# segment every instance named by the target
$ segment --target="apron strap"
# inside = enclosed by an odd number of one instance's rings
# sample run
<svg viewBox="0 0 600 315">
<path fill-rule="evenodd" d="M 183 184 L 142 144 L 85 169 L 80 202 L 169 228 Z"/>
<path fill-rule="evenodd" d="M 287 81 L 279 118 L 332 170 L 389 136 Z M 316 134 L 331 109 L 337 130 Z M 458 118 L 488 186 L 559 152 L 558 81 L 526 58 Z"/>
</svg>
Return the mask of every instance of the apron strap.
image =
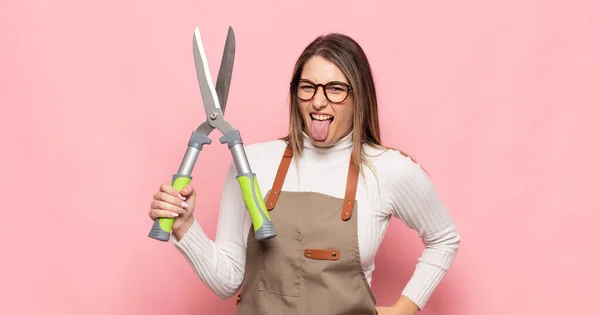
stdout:
<svg viewBox="0 0 600 315">
<path fill-rule="evenodd" d="M 290 164 L 292 159 L 293 154 L 291 146 L 287 146 L 283 154 L 276 176 L 266 204 L 268 212 L 274 208 L 281 191 Z"/>
<path fill-rule="evenodd" d="M 353 156 L 351 156 L 349 166 L 346 188 L 344 201 L 342 209 L 342 213 L 341 218 L 345 221 L 349 219 L 352 215 L 357 187 L 358 177 L 358 170 L 354 162 Z"/>
<path fill-rule="evenodd" d="M 293 154 L 292 148 L 287 145 L 283 154 L 274 182 L 266 203 L 267 210 L 270 211 L 275 207 L 291 162 Z M 344 200 L 341 215 L 341 219 L 345 221 L 351 218 L 355 201 L 358 179 L 358 169 L 355 164 L 352 155 L 351 157 L 349 166 Z"/>
</svg>

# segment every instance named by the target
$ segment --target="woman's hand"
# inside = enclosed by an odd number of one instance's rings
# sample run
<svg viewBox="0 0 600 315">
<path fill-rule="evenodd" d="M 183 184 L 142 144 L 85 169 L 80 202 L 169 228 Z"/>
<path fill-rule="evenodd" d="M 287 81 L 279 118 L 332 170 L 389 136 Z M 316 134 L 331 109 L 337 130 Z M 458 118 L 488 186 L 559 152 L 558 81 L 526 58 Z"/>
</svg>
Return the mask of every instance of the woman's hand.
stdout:
<svg viewBox="0 0 600 315">
<path fill-rule="evenodd" d="M 179 192 L 169 184 L 165 183 L 160 186 L 159 191 L 154 194 L 152 202 L 150 206 L 149 216 L 153 221 L 159 218 L 175 218 L 172 227 L 172 232 L 179 241 L 188 229 L 190 228 L 194 220 L 193 213 L 195 205 L 196 195 L 195 189 L 191 185 L 187 185 Z"/>
<path fill-rule="evenodd" d="M 393 307 L 376 307 L 377 313 L 377 315 L 412 315 L 416 314 L 416 312 L 409 310 L 403 310 L 397 307 L 391 306 Z"/>
<path fill-rule="evenodd" d="M 418 306 L 405 296 L 401 296 L 401 297 L 393 306 L 387 307 L 376 307 L 378 315 L 412 315 L 416 314 L 419 309 Z"/>
<path fill-rule="evenodd" d="M 377 315 L 413 315 L 417 312 L 411 309 L 403 309 L 397 306 L 392 306 L 390 307 L 376 307 L 377 313 Z"/>
</svg>

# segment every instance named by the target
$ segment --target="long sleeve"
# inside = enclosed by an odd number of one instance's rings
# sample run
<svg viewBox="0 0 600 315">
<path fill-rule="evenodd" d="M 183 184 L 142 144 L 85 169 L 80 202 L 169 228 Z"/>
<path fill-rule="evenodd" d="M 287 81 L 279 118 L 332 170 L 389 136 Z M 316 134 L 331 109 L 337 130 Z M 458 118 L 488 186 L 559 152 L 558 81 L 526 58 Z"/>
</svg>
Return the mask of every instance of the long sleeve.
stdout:
<svg viewBox="0 0 600 315">
<path fill-rule="evenodd" d="M 425 305 L 449 268 L 457 252 L 460 241 L 460 235 L 454 222 L 435 190 L 427 174 L 421 169 L 420 165 L 397 153 L 399 156 L 391 169 L 388 180 L 390 208 L 393 216 L 402 220 L 408 227 L 417 231 L 425 246 L 421 256 L 418 260 L 414 273 L 404 289 L 402 294 L 415 302 L 422 310 Z"/>
<path fill-rule="evenodd" d="M 225 299 L 234 295 L 240 287 L 244 277 L 245 255 L 245 235 L 250 227 L 250 223 L 242 196 L 241 190 L 237 181 L 235 167 L 232 161 L 228 169 L 222 193 L 220 211 L 215 241 L 210 240 L 202 229 L 199 222 L 203 216 L 203 212 L 209 210 L 201 208 L 202 202 L 196 202 L 196 208 L 194 212 L 195 220 L 192 226 L 178 242 L 173 236 L 173 244 L 184 256 L 200 279 L 221 299 Z M 197 191 L 200 200 L 205 192 Z"/>
</svg>

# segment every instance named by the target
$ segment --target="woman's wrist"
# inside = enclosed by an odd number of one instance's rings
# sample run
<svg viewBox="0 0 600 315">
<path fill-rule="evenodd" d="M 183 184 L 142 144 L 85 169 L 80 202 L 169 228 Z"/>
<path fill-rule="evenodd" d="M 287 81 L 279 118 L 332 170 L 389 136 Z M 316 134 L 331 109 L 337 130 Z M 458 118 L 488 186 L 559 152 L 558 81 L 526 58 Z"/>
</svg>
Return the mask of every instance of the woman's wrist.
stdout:
<svg viewBox="0 0 600 315">
<path fill-rule="evenodd" d="M 176 237 L 177 241 L 180 241 L 191 227 L 193 225 L 194 221 L 194 217 L 190 216 L 189 218 L 177 225 L 177 228 L 173 227 L 172 231 L 174 236 Z"/>
<path fill-rule="evenodd" d="M 405 296 L 401 296 L 398 300 L 392 307 L 393 308 L 397 310 L 397 314 L 400 315 L 411 315 L 415 314 L 419 311 L 419 307 L 411 300 L 407 297 Z"/>
</svg>

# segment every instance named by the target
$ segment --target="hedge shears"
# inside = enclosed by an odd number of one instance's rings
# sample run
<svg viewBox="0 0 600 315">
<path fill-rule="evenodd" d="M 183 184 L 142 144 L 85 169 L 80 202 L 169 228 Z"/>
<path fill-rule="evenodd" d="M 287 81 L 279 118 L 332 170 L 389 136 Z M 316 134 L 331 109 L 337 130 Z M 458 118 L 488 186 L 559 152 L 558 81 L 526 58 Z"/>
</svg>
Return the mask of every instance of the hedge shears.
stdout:
<svg viewBox="0 0 600 315">
<path fill-rule="evenodd" d="M 233 158 L 238 174 L 236 178 L 241 188 L 245 205 L 250 213 L 256 240 L 269 240 L 277 235 L 261 193 L 256 176 L 252 171 L 247 158 L 240 133 L 236 128 L 224 119 L 224 115 L 232 74 L 235 51 L 235 40 L 233 29 L 229 27 L 224 50 L 215 88 L 212 81 L 206 55 L 198 27 L 196 27 L 193 39 L 193 52 L 197 77 L 206 114 L 206 120 L 193 131 L 189 139 L 186 151 L 177 173 L 172 176 L 172 186 L 179 191 L 189 184 L 192 178 L 191 174 L 198 156 L 204 145 L 211 145 L 210 133 L 216 128 L 224 135 L 219 139 L 221 144 L 227 144 Z M 169 241 L 174 218 L 160 218 L 155 220 L 148 237 L 162 241 Z"/>
</svg>

